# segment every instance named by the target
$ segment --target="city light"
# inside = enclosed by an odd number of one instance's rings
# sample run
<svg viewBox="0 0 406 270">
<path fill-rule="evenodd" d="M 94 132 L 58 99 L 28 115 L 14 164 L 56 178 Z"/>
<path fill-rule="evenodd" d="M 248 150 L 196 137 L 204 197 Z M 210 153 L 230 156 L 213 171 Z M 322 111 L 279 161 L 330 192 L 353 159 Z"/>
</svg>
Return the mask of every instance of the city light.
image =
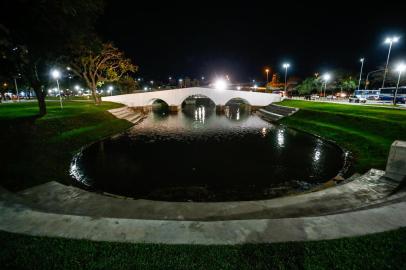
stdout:
<svg viewBox="0 0 406 270">
<path fill-rule="evenodd" d="M 406 69 L 406 65 L 405 63 L 401 63 L 397 65 L 395 71 L 401 73 L 403 73 Z"/>
<path fill-rule="evenodd" d="M 385 67 L 382 84 L 382 88 L 384 88 L 387 74 L 388 72 L 388 68 L 391 52 L 392 47 L 393 43 L 397 43 L 399 41 L 399 37 L 395 36 L 391 37 L 388 37 L 385 39 L 385 43 L 390 45 L 389 46 L 388 53 Z"/>
<path fill-rule="evenodd" d="M 265 69 L 267 81 L 268 84 L 269 81 L 269 71 L 271 71 L 267 68 L 268 69 Z"/>
<path fill-rule="evenodd" d="M 284 90 L 286 93 L 287 89 L 287 71 L 290 66 L 290 64 L 288 63 L 284 63 L 283 66 L 284 69 L 285 67 L 285 77 Z"/>
<path fill-rule="evenodd" d="M 399 37 L 395 36 L 391 37 L 387 37 L 385 40 L 385 43 L 388 44 L 390 44 L 395 43 L 399 41 Z"/>
<path fill-rule="evenodd" d="M 55 69 L 51 71 L 51 76 L 55 79 L 59 79 L 61 76 L 61 74 L 59 70 Z"/>
<path fill-rule="evenodd" d="M 360 59 L 361 65 L 359 78 L 358 87 L 358 91 L 360 88 L 362 76 L 362 73 L 364 64 L 365 58 L 362 58 Z"/>
<path fill-rule="evenodd" d="M 79 89 L 80 91 L 80 86 L 79 85 L 75 85 L 74 88 L 74 89 L 78 91 Z"/>
<path fill-rule="evenodd" d="M 62 93 L 60 89 L 59 83 L 59 79 L 61 76 L 61 74 L 59 70 L 55 69 L 51 71 L 51 76 L 56 80 L 58 92 L 59 92 L 60 106 L 61 109 L 63 109 L 62 98 Z"/>
<path fill-rule="evenodd" d="M 326 74 L 323 74 L 322 78 L 324 81 L 324 97 L 326 97 L 326 93 L 327 83 L 331 78 L 331 75 L 328 73 L 324 73 Z"/>
<path fill-rule="evenodd" d="M 225 90 L 227 87 L 227 82 L 223 79 L 217 79 L 214 84 L 215 89 L 220 90 Z"/>
<path fill-rule="evenodd" d="M 113 93 L 114 87 L 113 86 L 109 86 L 108 89 L 109 92 L 112 97 L 112 91 Z"/>
<path fill-rule="evenodd" d="M 331 79 L 331 75 L 329 73 L 325 73 L 323 76 L 323 80 L 326 82 L 327 82 Z"/>
<path fill-rule="evenodd" d="M 398 93 L 399 85 L 401 78 L 402 73 L 406 70 L 406 64 L 403 62 L 397 65 L 395 70 L 397 71 L 399 75 L 398 74 L 398 79 L 394 96 L 393 100 L 393 104 L 396 105 L 397 101 L 397 97 Z"/>
</svg>

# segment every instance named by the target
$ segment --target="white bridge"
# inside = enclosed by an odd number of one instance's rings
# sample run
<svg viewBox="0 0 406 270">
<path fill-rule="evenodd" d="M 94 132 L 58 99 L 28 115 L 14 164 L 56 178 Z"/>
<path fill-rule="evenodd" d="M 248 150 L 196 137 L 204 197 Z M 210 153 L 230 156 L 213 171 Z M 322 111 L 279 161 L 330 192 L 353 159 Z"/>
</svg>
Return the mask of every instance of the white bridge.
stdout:
<svg viewBox="0 0 406 270">
<path fill-rule="evenodd" d="M 110 101 L 124 104 L 130 107 L 142 107 L 151 106 L 156 101 L 161 100 L 168 104 L 171 110 L 175 111 L 179 109 L 184 101 L 189 97 L 198 95 L 199 96 L 204 96 L 211 99 L 219 108 L 225 105 L 230 101 L 234 99 L 242 99 L 246 103 L 252 106 L 259 107 L 265 106 L 275 102 L 281 101 L 281 96 L 277 94 L 231 90 L 221 90 L 209 88 L 195 87 L 190 88 L 185 88 L 148 92 L 103 97 L 102 101 Z"/>
</svg>

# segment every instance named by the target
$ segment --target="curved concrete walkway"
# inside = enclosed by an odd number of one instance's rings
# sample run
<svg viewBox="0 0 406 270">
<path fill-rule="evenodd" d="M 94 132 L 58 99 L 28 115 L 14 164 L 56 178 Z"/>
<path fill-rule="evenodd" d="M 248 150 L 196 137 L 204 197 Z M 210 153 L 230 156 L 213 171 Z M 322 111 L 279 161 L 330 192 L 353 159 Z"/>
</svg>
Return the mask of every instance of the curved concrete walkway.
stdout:
<svg viewBox="0 0 406 270">
<path fill-rule="evenodd" d="M 294 241 L 331 239 L 376 233 L 395 229 L 406 226 L 406 201 L 382 207 L 347 213 L 315 217 L 276 219 L 235 220 L 202 222 L 204 221 L 173 221 L 101 218 L 46 213 L 33 210 L 18 204 L 8 205 L 4 202 L 0 202 L 0 230 L 9 232 L 40 236 L 60 237 L 101 241 L 144 243 L 189 244 L 231 244 L 254 243 L 268 243 Z"/>
<path fill-rule="evenodd" d="M 71 186 L 67 186 L 56 182 L 51 182 L 21 191 L 17 194 L 26 201 L 35 205 L 40 211 L 64 214 L 100 217 L 145 219 L 158 220 L 199 220 L 203 221 L 249 219 L 264 219 L 311 216 L 330 214 L 348 210 L 352 210 L 379 202 L 379 200 L 388 198 L 398 184 L 383 178 L 384 171 L 370 170 L 369 172 L 350 182 L 314 192 L 293 196 L 288 196 L 267 200 L 232 202 L 204 203 L 182 202 L 169 202 L 145 200 L 107 196 Z"/>
</svg>

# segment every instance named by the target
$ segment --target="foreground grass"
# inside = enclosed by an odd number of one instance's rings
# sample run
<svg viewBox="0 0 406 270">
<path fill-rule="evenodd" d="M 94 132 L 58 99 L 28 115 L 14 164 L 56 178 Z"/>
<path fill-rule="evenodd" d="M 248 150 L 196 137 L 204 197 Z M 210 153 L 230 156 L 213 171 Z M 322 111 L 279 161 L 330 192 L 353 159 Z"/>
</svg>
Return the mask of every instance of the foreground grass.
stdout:
<svg viewBox="0 0 406 270">
<path fill-rule="evenodd" d="M 405 269 L 406 261 L 406 228 L 395 231 L 360 237 L 325 241 L 272 244 L 251 244 L 231 246 L 162 245 L 148 244 L 134 244 L 99 242 L 53 238 L 25 236 L 0 232 L 0 242 L 3 246 L 0 250 L 0 261 L 1 269 Z"/>
<path fill-rule="evenodd" d="M 406 257 L 406 229 L 401 229 L 396 231 L 361 237 L 328 241 L 288 243 L 265 245 L 211 246 L 177 245 L 126 244 L 27 236 L 0 232 L 0 269 L 405 269 Z M 69 182 L 68 169 L 71 157 L 81 146 L 130 127 L 126 121 L 115 119 L 104 110 L 120 106 L 112 103 L 105 103 L 99 107 L 87 102 L 65 102 L 64 109 L 60 110 L 58 102 L 48 102 L 49 115 L 41 118 L 36 117 L 37 110 L 36 103 L 7 104 L 0 105 L 0 163 L 2 167 L 0 185 L 15 190 L 52 180 Z M 299 107 L 301 111 L 293 116 L 283 120 L 285 124 L 317 134 L 336 141 L 356 154 L 356 165 L 358 169 L 367 169 L 372 166 L 380 168 L 384 166 L 389 147 L 394 139 L 405 139 L 405 112 L 381 108 L 360 107 L 319 103 L 284 101 L 284 105 Z"/>
<path fill-rule="evenodd" d="M 372 167 L 384 170 L 391 143 L 395 140 L 406 140 L 406 110 L 367 106 L 360 106 L 337 104 L 318 102 L 311 102 L 291 100 L 287 100 L 280 103 L 282 105 L 300 108 L 300 111 L 292 116 L 284 119 L 280 122 L 289 126 L 315 134 L 334 141 L 352 152 L 355 158 L 353 171 L 364 172 Z"/>
<path fill-rule="evenodd" d="M 0 185 L 13 191 L 54 180 L 69 184 L 70 179 L 68 173 L 70 161 L 74 153 L 82 146 L 127 128 L 131 125 L 126 121 L 117 119 L 109 114 L 106 110 L 121 106 L 113 103 L 104 103 L 96 107 L 92 102 L 77 102 L 69 101 L 64 103 L 64 107 L 61 111 L 58 102 L 47 102 L 48 115 L 41 118 L 37 117 L 38 110 L 36 102 L 5 104 L 0 104 L 0 158 L 1 170 Z"/>
</svg>

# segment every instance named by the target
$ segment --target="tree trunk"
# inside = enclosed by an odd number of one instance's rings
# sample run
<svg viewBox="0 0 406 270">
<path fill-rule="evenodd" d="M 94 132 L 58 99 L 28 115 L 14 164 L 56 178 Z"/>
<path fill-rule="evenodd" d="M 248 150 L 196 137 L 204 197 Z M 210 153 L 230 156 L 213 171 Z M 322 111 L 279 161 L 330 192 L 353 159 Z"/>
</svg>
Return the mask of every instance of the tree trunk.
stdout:
<svg viewBox="0 0 406 270">
<path fill-rule="evenodd" d="M 95 104 L 97 105 L 101 103 L 101 100 L 97 93 L 96 89 L 97 91 L 97 89 L 96 85 L 92 85 L 91 89 L 93 98 L 94 98 Z"/>
<path fill-rule="evenodd" d="M 42 116 L 46 115 L 47 113 L 46 105 L 45 100 L 45 95 L 43 91 L 42 92 L 42 87 L 40 83 L 41 82 L 36 82 L 32 84 L 33 86 L 33 88 L 37 98 L 39 109 L 39 115 Z"/>
</svg>

